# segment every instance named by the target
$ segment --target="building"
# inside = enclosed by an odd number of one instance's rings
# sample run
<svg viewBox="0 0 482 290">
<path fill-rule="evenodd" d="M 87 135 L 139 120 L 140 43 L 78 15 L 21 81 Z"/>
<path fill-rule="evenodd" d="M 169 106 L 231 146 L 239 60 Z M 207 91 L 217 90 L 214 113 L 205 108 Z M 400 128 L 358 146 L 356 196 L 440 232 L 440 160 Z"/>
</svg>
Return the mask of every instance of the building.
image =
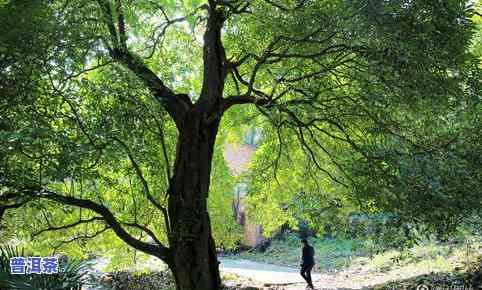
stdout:
<svg viewBox="0 0 482 290">
<path fill-rule="evenodd" d="M 224 157 L 233 175 L 238 176 L 247 171 L 249 163 L 261 138 L 261 130 L 257 128 L 250 128 L 246 134 L 242 144 L 226 143 L 224 149 Z M 236 221 L 239 224 L 243 227 L 244 237 L 244 244 L 248 246 L 255 247 L 265 240 L 263 233 L 263 229 L 261 225 L 254 224 L 249 222 L 247 213 L 247 209 L 245 205 L 244 198 L 248 191 L 249 185 L 245 182 L 240 182 L 234 187 L 233 205 L 233 209 Z"/>
</svg>

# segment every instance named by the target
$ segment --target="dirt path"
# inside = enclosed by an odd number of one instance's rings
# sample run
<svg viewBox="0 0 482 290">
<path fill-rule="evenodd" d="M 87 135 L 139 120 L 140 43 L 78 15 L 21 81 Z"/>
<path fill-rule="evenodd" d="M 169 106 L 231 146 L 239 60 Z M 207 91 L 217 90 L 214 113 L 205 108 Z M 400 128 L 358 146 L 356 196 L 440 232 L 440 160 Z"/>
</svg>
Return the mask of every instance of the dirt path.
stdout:
<svg viewBox="0 0 482 290">
<path fill-rule="evenodd" d="M 265 285 L 278 286 L 278 289 L 295 290 L 300 289 L 305 289 L 306 284 L 300 275 L 298 269 L 273 265 L 269 264 L 240 259 L 220 258 L 220 270 L 225 273 L 231 273 L 246 279 L 248 279 L 259 285 Z M 361 289 L 369 283 L 364 283 L 355 279 L 351 279 L 351 274 L 343 272 L 336 273 L 312 273 L 314 284 L 316 289 L 330 290 L 355 289 Z"/>
<path fill-rule="evenodd" d="M 238 259 L 220 258 L 220 269 L 222 272 L 231 273 L 258 282 L 272 284 L 302 283 L 304 282 L 297 269 L 256 262 L 242 259 Z M 320 274 L 313 274 L 313 280 L 317 280 L 321 278 Z"/>
<path fill-rule="evenodd" d="M 226 281 L 228 285 L 263 286 L 267 289 L 290 290 L 300 290 L 305 289 L 306 284 L 300 275 L 297 268 L 269 264 L 236 258 L 219 257 L 221 274 L 234 274 L 242 279 L 238 280 Z M 348 270 L 336 272 L 312 273 L 313 281 L 316 289 L 321 290 L 345 290 L 366 289 L 370 286 L 383 283 L 392 280 L 396 280 L 406 276 L 396 272 L 386 273 L 377 273 L 369 272 L 365 269 L 358 267 L 350 267 Z M 104 268 L 108 262 L 108 258 L 98 258 L 90 274 L 101 276 L 104 272 Z M 156 259 L 151 259 L 145 263 L 142 263 L 142 268 L 157 271 L 165 269 L 165 265 L 160 261 Z"/>
</svg>

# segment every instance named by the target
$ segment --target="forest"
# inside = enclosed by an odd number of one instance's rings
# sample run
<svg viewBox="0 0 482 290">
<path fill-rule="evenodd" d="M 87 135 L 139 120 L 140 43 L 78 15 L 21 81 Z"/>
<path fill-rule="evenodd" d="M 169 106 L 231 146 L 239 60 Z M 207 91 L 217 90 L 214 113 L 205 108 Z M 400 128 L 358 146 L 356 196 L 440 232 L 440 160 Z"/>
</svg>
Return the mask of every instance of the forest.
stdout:
<svg viewBox="0 0 482 290">
<path fill-rule="evenodd" d="M 305 289 L 298 279 L 300 239 L 307 238 L 315 250 L 314 282 L 317 289 L 436 289 L 478 289 L 482 284 L 482 2 L 476 0 L 0 0 L 0 289 L 165 289 L 188 290 L 252 289 Z M 18 257 L 55 257 L 60 265 L 56 274 L 12 273 Z M 117 284 L 127 277 L 138 282 Z M 446 288 L 436 288 L 442 279 Z"/>
</svg>

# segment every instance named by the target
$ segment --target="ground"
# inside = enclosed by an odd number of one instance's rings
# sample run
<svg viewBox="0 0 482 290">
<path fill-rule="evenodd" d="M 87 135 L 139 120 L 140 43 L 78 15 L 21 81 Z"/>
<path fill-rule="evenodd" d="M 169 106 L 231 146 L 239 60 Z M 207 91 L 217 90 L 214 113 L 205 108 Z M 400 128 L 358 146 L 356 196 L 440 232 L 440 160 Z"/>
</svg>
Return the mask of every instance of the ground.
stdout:
<svg viewBox="0 0 482 290">
<path fill-rule="evenodd" d="M 423 285 L 424 281 L 429 281 L 445 279 L 444 275 L 438 275 L 432 272 L 413 272 L 411 276 L 407 276 L 407 273 L 397 269 L 388 272 L 372 273 L 366 268 L 353 267 L 342 271 L 337 271 L 321 273 L 314 273 L 313 278 L 315 288 L 321 290 L 343 290 L 366 289 L 403 289 L 403 285 L 407 285 L 407 289 L 412 285 Z M 245 260 L 221 259 L 221 272 L 233 274 L 237 276 L 227 283 L 230 286 L 254 286 L 266 289 L 294 290 L 305 289 L 306 284 L 300 276 L 297 269 L 269 264 Z M 464 283 L 460 280 L 449 282 L 464 285 Z"/>
<path fill-rule="evenodd" d="M 457 289 L 472 290 L 478 289 L 467 284 L 469 280 L 478 283 L 476 279 L 481 279 L 479 258 L 482 254 L 481 241 L 475 241 L 471 243 L 447 244 L 428 242 L 403 251 L 387 250 L 377 253 L 370 253 L 366 246 L 360 246 L 360 242 L 347 240 L 321 240 L 313 242 L 316 252 L 317 266 L 313 274 L 315 289 L 332 290 L 377 289 L 383 290 L 416 289 L 418 285 L 450 285 L 450 287 L 437 289 L 444 290 L 453 290 Z M 297 239 L 288 239 L 281 241 L 276 241 L 265 253 L 253 252 L 246 252 L 235 255 L 220 257 L 220 267 L 224 283 L 232 289 L 241 289 L 249 287 L 255 287 L 261 289 L 298 290 L 305 289 L 306 285 L 299 274 L 298 266 L 300 249 Z M 166 267 L 158 260 L 151 258 L 136 267 L 130 267 L 134 271 L 161 271 Z M 479 272 L 479 277 L 459 275 L 460 270 L 470 268 L 476 267 Z M 107 263 L 106 259 L 98 259 L 94 270 L 101 274 Z"/>
<path fill-rule="evenodd" d="M 378 252 L 372 247 L 355 240 L 332 240 L 327 239 L 313 241 L 316 253 L 316 265 L 313 278 L 316 289 L 402 289 L 423 284 L 440 284 L 447 283 L 453 285 L 463 285 L 463 275 L 457 274 L 477 263 L 480 270 L 480 262 L 479 258 L 482 254 L 480 239 L 460 243 L 441 243 L 429 241 L 402 251 L 393 249 Z M 263 286 L 279 285 L 278 289 L 294 290 L 299 289 L 304 289 L 305 285 L 298 272 L 300 248 L 298 238 L 289 237 L 284 240 L 274 242 L 265 253 L 261 253 L 252 251 L 221 259 L 221 269 L 225 272 L 249 279 L 252 285 Z M 245 281 L 237 284 L 249 285 Z"/>
</svg>

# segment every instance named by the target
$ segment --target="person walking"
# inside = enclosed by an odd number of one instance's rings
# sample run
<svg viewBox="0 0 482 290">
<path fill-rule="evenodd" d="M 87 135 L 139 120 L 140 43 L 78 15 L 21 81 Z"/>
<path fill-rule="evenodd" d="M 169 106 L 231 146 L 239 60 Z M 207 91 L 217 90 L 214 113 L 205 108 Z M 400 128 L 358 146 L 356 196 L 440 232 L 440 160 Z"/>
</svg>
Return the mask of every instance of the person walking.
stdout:
<svg viewBox="0 0 482 290">
<path fill-rule="evenodd" d="M 312 269 L 315 264 L 314 257 L 315 252 L 313 247 L 309 245 L 307 240 L 303 238 L 301 241 L 302 247 L 302 252 L 300 268 L 301 267 L 300 273 L 307 283 L 308 284 L 306 288 L 310 289 L 314 289 L 314 287 L 312 283 L 311 272 Z"/>
</svg>

